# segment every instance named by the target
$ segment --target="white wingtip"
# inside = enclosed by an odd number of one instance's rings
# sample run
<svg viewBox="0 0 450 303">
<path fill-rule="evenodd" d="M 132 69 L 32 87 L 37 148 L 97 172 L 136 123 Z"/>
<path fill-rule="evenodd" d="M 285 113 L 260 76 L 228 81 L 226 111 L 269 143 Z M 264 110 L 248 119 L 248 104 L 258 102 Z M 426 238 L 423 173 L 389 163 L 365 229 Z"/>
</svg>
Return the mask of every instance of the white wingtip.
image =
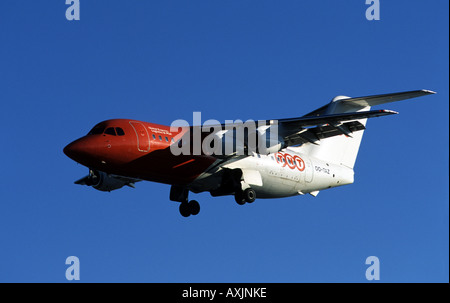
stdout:
<svg viewBox="0 0 450 303">
<path fill-rule="evenodd" d="M 430 94 L 436 94 L 436 92 L 431 90 L 422 89 L 423 92 Z"/>
</svg>

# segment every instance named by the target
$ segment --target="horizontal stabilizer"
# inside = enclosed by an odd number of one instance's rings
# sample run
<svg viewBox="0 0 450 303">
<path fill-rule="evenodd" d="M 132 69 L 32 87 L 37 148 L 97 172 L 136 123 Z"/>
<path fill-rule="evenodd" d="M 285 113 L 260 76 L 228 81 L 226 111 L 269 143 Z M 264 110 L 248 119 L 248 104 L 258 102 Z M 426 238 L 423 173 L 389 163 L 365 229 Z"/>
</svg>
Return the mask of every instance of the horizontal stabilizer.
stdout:
<svg viewBox="0 0 450 303">
<path fill-rule="evenodd" d="M 333 163 L 344 165 L 349 168 L 353 168 L 356 160 L 357 155 L 365 127 L 367 118 L 396 113 L 391 111 L 381 110 L 377 116 L 375 111 L 369 109 L 374 106 L 387 103 L 434 94 L 435 92 L 428 90 L 417 90 L 411 91 L 352 98 L 345 96 L 337 96 L 332 101 L 325 105 L 302 117 L 302 123 L 312 122 L 316 122 L 322 119 L 329 121 L 327 125 L 322 125 L 312 128 L 308 128 L 307 133 L 298 133 L 297 136 L 290 138 L 292 143 L 306 143 L 311 141 L 311 138 L 318 138 L 313 144 L 304 144 L 300 147 L 302 152 L 307 153 L 319 159 Z M 355 118 L 350 122 L 343 122 L 348 121 L 346 114 Z M 337 119 L 332 119 L 334 115 Z M 309 136 L 307 139 L 305 135 Z"/>
<path fill-rule="evenodd" d="M 378 105 L 393 102 L 409 99 L 432 94 L 435 94 L 435 92 L 430 90 L 426 90 L 422 89 L 424 90 L 419 90 L 395 93 L 384 94 L 361 97 L 357 97 L 353 98 L 344 96 L 338 96 L 333 99 L 333 101 L 305 115 L 304 117 L 320 116 L 325 114 L 330 113 L 330 105 L 334 107 L 331 111 L 335 113 L 340 112 L 350 112 L 357 111 L 361 109 Z M 336 104 L 339 104 L 338 108 L 335 108 Z"/>
<path fill-rule="evenodd" d="M 343 99 L 339 101 L 345 104 L 350 104 L 362 107 L 374 106 L 386 103 L 394 102 L 418 97 L 431 94 L 435 94 L 435 91 L 425 90 L 418 90 L 414 91 L 410 91 L 406 92 L 385 94 L 362 97 Z"/>
</svg>

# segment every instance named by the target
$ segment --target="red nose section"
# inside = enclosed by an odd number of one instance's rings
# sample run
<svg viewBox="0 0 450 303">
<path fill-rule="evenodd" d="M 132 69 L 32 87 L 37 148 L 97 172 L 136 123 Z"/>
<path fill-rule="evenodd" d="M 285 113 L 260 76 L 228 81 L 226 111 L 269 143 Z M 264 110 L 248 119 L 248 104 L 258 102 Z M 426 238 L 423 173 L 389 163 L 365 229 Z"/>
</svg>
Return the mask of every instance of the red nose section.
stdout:
<svg viewBox="0 0 450 303">
<path fill-rule="evenodd" d="M 84 141 L 83 143 L 83 138 L 76 140 L 66 146 L 63 150 L 64 154 L 65 154 L 70 158 L 78 162 L 79 162 L 80 158 L 82 158 L 86 151 Z"/>
<path fill-rule="evenodd" d="M 96 163 L 98 159 L 101 155 L 99 152 L 100 151 L 99 146 L 99 142 L 92 136 L 86 136 L 74 141 L 66 146 L 63 151 L 68 157 L 77 162 L 87 166 L 93 163 Z"/>
</svg>

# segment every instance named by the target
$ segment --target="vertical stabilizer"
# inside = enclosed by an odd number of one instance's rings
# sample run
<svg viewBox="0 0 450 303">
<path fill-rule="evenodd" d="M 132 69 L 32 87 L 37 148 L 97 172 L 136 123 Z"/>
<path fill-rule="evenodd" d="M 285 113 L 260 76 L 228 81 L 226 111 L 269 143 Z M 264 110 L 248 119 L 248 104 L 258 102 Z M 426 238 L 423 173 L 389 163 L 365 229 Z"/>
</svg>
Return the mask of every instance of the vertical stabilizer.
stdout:
<svg viewBox="0 0 450 303">
<path fill-rule="evenodd" d="M 354 132 L 331 137 L 321 140 L 318 145 L 309 144 L 305 146 L 300 147 L 303 151 L 314 157 L 331 163 L 344 165 L 349 168 L 353 168 L 356 160 L 363 135 L 364 130 Z M 337 96 L 332 100 L 324 110 L 322 114 L 325 115 L 354 112 L 369 111 L 371 107 L 369 106 L 363 106 L 345 103 L 341 101 L 351 98 L 344 96 Z M 368 119 L 361 119 L 359 120 L 354 120 L 365 126 Z M 341 125 L 333 125 L 339 128 Z"/>
</svg>

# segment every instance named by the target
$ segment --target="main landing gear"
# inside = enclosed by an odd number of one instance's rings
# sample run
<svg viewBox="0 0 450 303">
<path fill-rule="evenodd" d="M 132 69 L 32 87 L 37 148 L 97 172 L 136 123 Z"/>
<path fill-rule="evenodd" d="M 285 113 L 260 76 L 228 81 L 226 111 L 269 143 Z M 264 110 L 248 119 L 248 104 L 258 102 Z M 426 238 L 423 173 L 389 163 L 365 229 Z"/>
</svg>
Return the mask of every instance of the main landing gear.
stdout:
<svg viewBox="0 0 450 303">
<path fill-rule="evenodd" d="M 200 207 L 199 203 L 195 200 L 188 201 L 188 197 L 189 191 L 183 187 L 172 185 L 170 192 L 170 200 L 180 202 L 179 209 L 180 214 L 184 217 L 188 217 L 192 215 L 197 215 L 200 211 Z M 239 205 L 243 205 L 246 203 L 253 203 L 256 198 L 256 194 L 255 190 L 251 188 L 248 184 L 243 183 L 238 185 L 234 191 L 235 200 Z M 226 194 L 232 194 L 233 192 L 231 190 Z M 244 187 L 246 189 L 241 189 Z"/>
<path fill-rule="evenodd" d="M 243 205 L 246 203 L 252 203 L 254 202 L 256 198 L 256 194 L 254 190 L 251 188 L 247 188 L 244 190 L 237 190 L 235 194 L 235 200 L 239 205 Z"/>
<path fill-rule="evenodd" d="M 255 190 L 250 187 L 250 185 L 245 182 L 243 177 L 243 173 L 241 169 L 224 169 L 223 179 L 221 189 L 222 190 L 215 193 L 217 195 L 225 195 L 234 194 L 235 200 L 239 205 L 243 205 L 246 203 L 253 203 L 256 198 L 256 194 Z"/>
</svg>

